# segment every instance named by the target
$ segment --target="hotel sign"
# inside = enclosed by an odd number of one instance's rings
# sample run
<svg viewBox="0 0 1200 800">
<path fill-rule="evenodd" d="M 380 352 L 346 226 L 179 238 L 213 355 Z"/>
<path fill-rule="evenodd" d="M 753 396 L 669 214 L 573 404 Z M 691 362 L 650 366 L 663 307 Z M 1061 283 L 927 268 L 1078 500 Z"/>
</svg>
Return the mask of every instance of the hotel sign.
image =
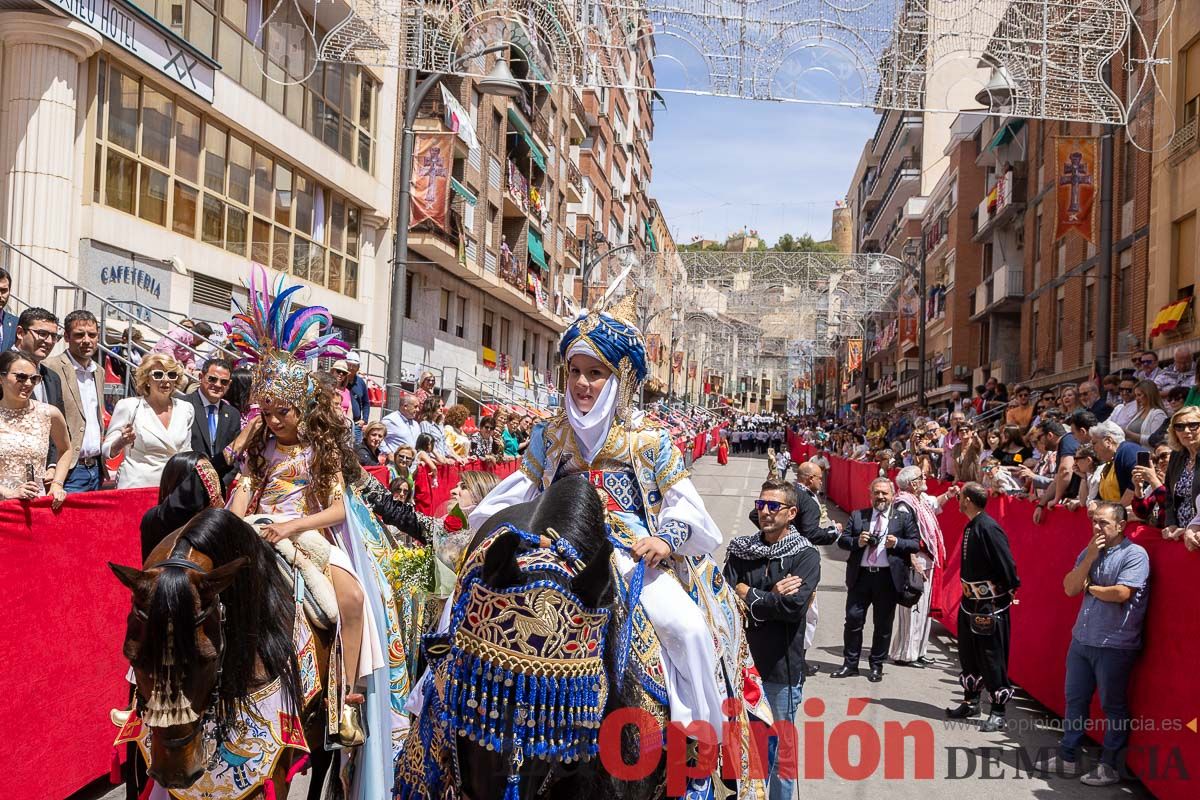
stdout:
<svg viewBox="0 0 1200 800">
<path fill-rule="evenodd" d="M 60 9 L 147 64 L 169 79 L 211 104 L 214 99 L 215 73 L 219 65 L 149 14 L 126 0 L 45 0 L 49 5 Z"/>
</svg>

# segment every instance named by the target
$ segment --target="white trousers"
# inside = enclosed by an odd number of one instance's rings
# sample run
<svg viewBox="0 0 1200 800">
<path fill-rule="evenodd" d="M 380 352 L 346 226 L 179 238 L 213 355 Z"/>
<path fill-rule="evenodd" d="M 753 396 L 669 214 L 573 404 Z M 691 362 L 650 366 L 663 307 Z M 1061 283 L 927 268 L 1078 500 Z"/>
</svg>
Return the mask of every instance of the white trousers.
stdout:
<svg viewBox="0 0 1200 800">
<path fill-rule="evenodd" d="M 897 628 L 892 638 L 889 656 L 892 660 L 910 662 L 926 656 L 931 628 L 930 609 L 933 574 L 932 561 L 922 553 L 915 557 L 923 561 L 927 576 L 926 587 L 917 604 L 910 608 L 896 606 L 896 622 Z"/>
<path fill-rule="evenodd" d="M 658 636 L 665 670 L 671 720 L 686 724 L 695 721 L 707 721 L 720 739 L 724 719 L 721 706 L 723 695 L 718 684 L 716 656 L 713 637 L 704 614 L 675 578 L 658 568 L 647 569 L 641 595 L 641 603 Z M 626 553 L 618 551 L 615 555 L 621 575 L 628 576 L 636 564 Z"/>
</svg>

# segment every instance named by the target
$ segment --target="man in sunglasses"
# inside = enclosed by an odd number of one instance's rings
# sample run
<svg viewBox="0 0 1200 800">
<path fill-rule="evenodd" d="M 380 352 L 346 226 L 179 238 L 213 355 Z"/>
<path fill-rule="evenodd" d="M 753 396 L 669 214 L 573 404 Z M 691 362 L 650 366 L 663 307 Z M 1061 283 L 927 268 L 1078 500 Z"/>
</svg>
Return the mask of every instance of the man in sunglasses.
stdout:
<svg viewBox="0 0 1200 800">
<path fill-rule="evenodd" d="M 241 429 L 241 419 L 239 411 L 223 399 L 231 383 L 232 364 L 223 358 L 209 358 L 202 366 L 197 390 L 185 396 L 195 409 L 191 435 L 191 446 L 193 451 L 204 454 L 209 460 L 220 477 L 223 486 L 227 488 L 236 471 L 234 465 L 230 464 L 224 453 L 225 448 L 236 439 Z"/>
<path fill-rule="evenodd" d="M 1135 370 L 1134 377 L 1138 380 L 1149 380 L 1155 382 L 1157 386 L 1160 382 L 1162 370 L 1159 367 L 1159 360 L 1157 354 L 1151 350 L 1145 350 L 1138 354 L 1135 363 Z"/>
<path fill-rule="evenodd" d="M 1136 378 L 1129 376 L 1122 376 L 1118 386 L 1118 391 L 1121 401 L 1118 405 L 1114 407 L 1108 418 L 1124 429 L 1137 415 L 1138 408 L 1134 393 L 1137 382 Z"/>
<path fill-rule="evenodd" d="M 843 666 L 832 674 L 833 679 L 857 676 L 867 610 L 873 608 L 873 637 L 869 660 L 869 682 L 880 682 L 883 676 L 882 665 L 888 657 L 896 608 L 900 592 L 906 583 L 910 557 L 919 551 L 920 533 L 913 511 L 904 504 L 893 504 L 894 488 L 890 479 L 881 476 L 870 483 L 871 507 L 853 512 L 848 529 L 838 538 L 838 546 L 850 552 L 847 564 L 847 595 L 844 640 Z"/>
<path fill-rule="evenodd" d="M 776 722 L 794 722 L 800 704 L 805 680 L 805 647 L 806 613 L 820 580 L 820 553 L 794 525 L 802 499 L 795 485 L 783 480 L 769 480 L 762 484 L 759 498 L 754 502 L 760 532 L 733 539 L 728 546 L 724 575 L 744 603 L 747 611 L 747 642 Z M 797 737 L 785 734 L 771 739 L 768 746 L 770 769 L 770 800 L 784 800 L 793 797 L 794 781 L 780 777 L 779 759 L 790 764 L 784 774 L 796 775 Z"/>
<path fill-rule="evenodd" d="M 47 366 L 44 362 L 60 338 L 58 319 L 54 314 L 43 308 L 31 307 L 25 309 L 19 316 L 16 328 L 16 339 L 12 349 L 20 352 L 36 364 L 42 379 L 41 383 L 34 387 L 33 399 L 52 405 L 65 413 L 61 380 L 57 372 Z M 44 476 L 45 481 L 51 480 L 58 458 L 58 452 L 51 440 L 47 457 L 47 470 Z"/>
</svg>

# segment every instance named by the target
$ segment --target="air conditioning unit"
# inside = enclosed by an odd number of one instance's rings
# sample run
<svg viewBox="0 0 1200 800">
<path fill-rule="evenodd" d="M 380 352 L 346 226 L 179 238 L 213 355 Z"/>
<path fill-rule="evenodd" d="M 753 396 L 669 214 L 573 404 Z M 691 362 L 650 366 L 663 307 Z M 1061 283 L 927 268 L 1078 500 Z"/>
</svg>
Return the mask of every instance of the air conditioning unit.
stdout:
<svg viewBox="0 0 1200 800">
<path fill-rule="evenodd" d="M 622 187 L 618 185 L 611 186 L 611 199 L 618 201 L 622 199 L 623 195 Z"/>
<path fill-rule="evenodd" d="M 620 146 L 627 148 L 633 148 L 633 138 L 626 132 L 620 132 L 617 137 L 617 141 Z"/>
</svg>

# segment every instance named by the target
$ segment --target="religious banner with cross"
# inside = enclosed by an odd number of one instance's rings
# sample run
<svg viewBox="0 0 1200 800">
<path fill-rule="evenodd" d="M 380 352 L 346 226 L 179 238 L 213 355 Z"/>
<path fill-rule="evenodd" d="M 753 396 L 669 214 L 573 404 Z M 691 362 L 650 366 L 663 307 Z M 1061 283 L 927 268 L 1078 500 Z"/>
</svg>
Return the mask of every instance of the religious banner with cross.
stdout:
<svg viewBox="0 0 1200 800">
<path fill-rule="evenodd" d="M 444 230 L 448 230 L 451 170 L 453 161 L 454 133 L 422 133 L 417 134 L 415 143 L 411 195 L 411 207 L 410 228 L 425 221 L 431 222 Z"/>
<path fill-rule="evenodd" d="M 1094 137 L 1055 137 L 1056 198 L 1057 204 L 1055 238 L 1061 237 L 1070 232 L 1076 232 L 1092 244 L 1096 243 L 1095 206 L 1096 190 L 1099 184 L 1097 150 L 1098 139 Z"/>
</svg>

